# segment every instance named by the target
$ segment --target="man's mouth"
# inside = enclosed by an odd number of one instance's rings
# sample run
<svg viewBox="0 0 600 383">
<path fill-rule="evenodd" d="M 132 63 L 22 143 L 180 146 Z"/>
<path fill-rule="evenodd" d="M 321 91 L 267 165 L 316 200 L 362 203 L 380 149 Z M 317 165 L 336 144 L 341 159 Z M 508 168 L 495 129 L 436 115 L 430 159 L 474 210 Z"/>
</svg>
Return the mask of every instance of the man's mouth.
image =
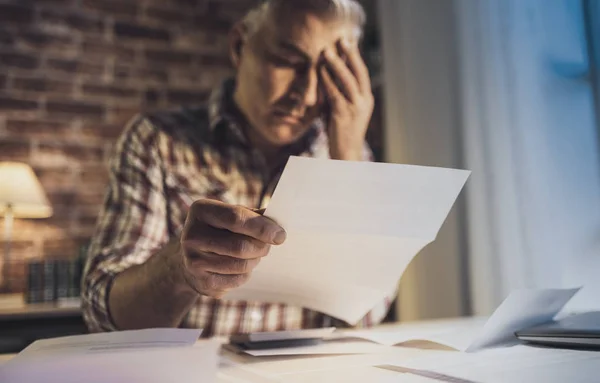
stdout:
<svg viewBox="0 0 600 383">
<path fill-rule="evenodd" d="M 301 122 L 303 116 L 300 115 L 287 112 L 279 111 L 277 111 L 273 114 L 280 120 L 287 123 L 296 124 Z"/>
</svg>

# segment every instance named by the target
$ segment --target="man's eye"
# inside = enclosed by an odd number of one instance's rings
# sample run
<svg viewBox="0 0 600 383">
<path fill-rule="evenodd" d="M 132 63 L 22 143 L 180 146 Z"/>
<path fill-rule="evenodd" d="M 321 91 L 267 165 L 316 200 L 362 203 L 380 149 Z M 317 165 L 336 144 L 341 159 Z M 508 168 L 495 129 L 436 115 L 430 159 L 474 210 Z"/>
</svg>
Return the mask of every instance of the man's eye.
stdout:
<svg viewBox="0 0 600 383">
<path fill-rule="evenodd" d="M 295 60 L 291 60 L 287 58 L 280 56 L 272 54 L 269 54 L 268 57 L 269 61 L 270 61 L 275 65 L 277 66 L 294 68 L 301 66 L 302 64 Z"/>
</svg>

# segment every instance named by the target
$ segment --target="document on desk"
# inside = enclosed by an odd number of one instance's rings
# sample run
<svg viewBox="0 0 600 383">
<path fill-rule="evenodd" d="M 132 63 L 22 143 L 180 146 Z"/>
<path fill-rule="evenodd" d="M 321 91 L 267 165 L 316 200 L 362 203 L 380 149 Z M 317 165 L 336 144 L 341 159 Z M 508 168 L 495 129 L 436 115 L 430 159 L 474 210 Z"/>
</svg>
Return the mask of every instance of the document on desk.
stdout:
<svg viewBox="0 0 600 383">
<path fill-rule="evenodd" d="M 462 170 L 404 165 L 291 157 L 264 214 L 280 223 L 287 230 L 287 241 L 282 245 L 273 247 L 269 255 L 262 259 L 245 285 L 228 293 L 226 298 L 254 301 L 278 302 L 312 309 L 355 324 L 371 309 L 394 292 L 406 267 L 422 248 L 434 240 L 470 173 Z"/>
<path fill-rule="evenodd" d="M 159 382 L 172 381 L 183 382 L 214 381 L 217 371 L 219 342 L 207 341 L 197 342 L 201 330 L 173 329 L 152 329 L 147 330 L 118 332 L 67 337 L 37 341 L 15 357 L 0 367 L 0 382 L 5 383 L 30 382 L 59 383 L 103 383 L 111 381 L 130 381 Z"/>
<path fill-rule="evenodd" d="M 409 342 L 424 341 L 436 343 L 456 350 L 473 352 L 488 348 L 518 344 L 519 342 L 514 333 L 525 328 L 551 321 L 574 295 L 578 292 L 579 288 L 571 289 L 526 289 L 513 291 L 495 311 L 489 319 L 481 318 L 473 318 L 465 320 L 430 322 L 422 324 L 417 323 L 382 329 L 350 331 L 342 332 L 340 336 L 359 338 L 389 346 L 405 344 Z"/>
<path fill-rule="evenodd" d="M 449 352 L 426 357 L 403 360 L 398 359 L 395 364 L 402 367 L 432 374 L 440 374 L 454 378 L 449 382 L 457 382 L 464 380 L 477 382 L 502 383 L 506 382 L 517 383 L 534 382 L 557 383 L 567 382 L 590 383 L 597 382 L 600 363 L 600 353 L 592 351 L 546 348 L 523 345 L 518 345 L 514 347 L 489 349 L 474 353 L 457 353 Z"/>
</svg>

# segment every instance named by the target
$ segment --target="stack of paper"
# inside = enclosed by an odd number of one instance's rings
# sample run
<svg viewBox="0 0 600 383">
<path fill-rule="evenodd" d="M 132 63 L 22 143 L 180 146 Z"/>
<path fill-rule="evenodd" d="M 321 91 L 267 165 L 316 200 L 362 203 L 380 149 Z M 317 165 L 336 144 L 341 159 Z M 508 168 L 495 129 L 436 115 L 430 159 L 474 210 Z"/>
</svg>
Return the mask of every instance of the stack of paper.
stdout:
<svg viewBox="0 0 600 383">
<path fill-rule="evenodd" d="M 395 291 L 400 278 L 408 264 L 420 250 L 435 239 L 440 228 L 469 175 L 469 171 L 404 165 L 326 160 L 292 157 L 288 163 L 265 213 L 283 226 L 287 232 L 287 241 L 281 246 L 273 247 L 270 254 L 261 261 L 247 284 L 230 292 L 226 298 L 254 301 L 280 302 L 316 310 L 355 324 L 373 307 Z"/>
<path fill-rule="evenodd" d="M 141 382 L 153 383 L 174 381 L 195 383 L 201 381 L 211 382 L 215 380 L 217 371 L 219 343 L 211 341 L 196 342 L 200 334 L 201 330 L 167 329 L 154 329 L 68 337 L 37 341 L 11 360 L 0 366 L 0 382 L 5 383 L 72 383 Z"/>
</svg>

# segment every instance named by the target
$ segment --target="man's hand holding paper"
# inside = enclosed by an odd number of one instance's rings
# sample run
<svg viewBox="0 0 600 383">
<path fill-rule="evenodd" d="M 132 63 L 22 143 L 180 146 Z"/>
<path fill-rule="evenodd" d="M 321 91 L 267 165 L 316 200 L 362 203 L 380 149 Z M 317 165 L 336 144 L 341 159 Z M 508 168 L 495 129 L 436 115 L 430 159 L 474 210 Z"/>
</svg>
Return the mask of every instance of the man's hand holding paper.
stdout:
<svg viewBox="0 0 600 383">
<path fill-rule="evenodd" d="M 263 260 L 245 285 L 228 293 L 226 298 L 285 303 L 320 311 L 353 324 L 357 323 L 369 310 L 395 290 L 406 267 L 421 249 L 434 240 L 441 226 L 469 175 L 469 171 L 404 165 L 324 160 L 296 157 L 291 157 L 265 214 L 281 224 L 288 234 L 285 244 L 271 249 L 271 255 Z"/>
</svg>

